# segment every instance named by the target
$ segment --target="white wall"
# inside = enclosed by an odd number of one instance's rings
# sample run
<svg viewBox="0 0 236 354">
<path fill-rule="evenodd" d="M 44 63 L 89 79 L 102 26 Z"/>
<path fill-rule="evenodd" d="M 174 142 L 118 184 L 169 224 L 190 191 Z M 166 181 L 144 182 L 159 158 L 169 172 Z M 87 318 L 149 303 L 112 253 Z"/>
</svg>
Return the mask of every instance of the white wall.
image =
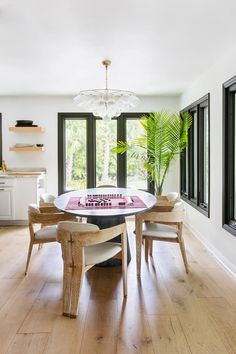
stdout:
<svg viewBox="0 0 236 354">
<path fill-rule="evenodd" d="M 66 96 L 24 96 L 20 97 L 12 96 L 2 96 L 0 99 L 0 112 L 2 113 L 3 129 L 3 158 L 5 159 L 8 168 L 29 168 L 42 167 L 47 169 L 47 188 L 50 193 L 57 195 L 58 188 L 57 161 L 57 116 L 58 112 L 78 112 L 78 108 L 73 104 L 72 97 Z M 166 96 L 151 97 L 146 96 L 141 98 L 141 103 L 136 107 L 136 112 L 146 112 L 155 111 L 163 109 L 168 109 L 172 111 L 179 111 L 179 97 L 175 96 Z M 45 131 L 43 134 L 15 133 L 7 131 L 9 126 L 14 126 L 17 119 L 28 119 L 33 120 L 35 124 L 45 127 Z M 8 148 L 16 143 L 43 143 L 46 148 L 46 152 L 10 152 Z M 179 186 L 179 173 L 178 164 L 176 164 L 168 178 L 165 186 L 164 191 L 168 191 L 177 190 Z"/>
<path fill-rule="evenodd" d="M 236 247 L 236 237 L 225 231 L 222 227 L 222 84 L 236 74 L 236 48 L 234 48 L 209 70 L 190 86 L 184 93 L 181 98 L 181 108 L 185 107 L 209 92 L 210 92 L 210 171 L 210 219 L 207 218 L 186 203 L 187 213 L 187 222 L 192 229 L 196 234 L 217 256 L 230 270 L 236 274 L 236 259 L 235 255 Z"/>
</svg>

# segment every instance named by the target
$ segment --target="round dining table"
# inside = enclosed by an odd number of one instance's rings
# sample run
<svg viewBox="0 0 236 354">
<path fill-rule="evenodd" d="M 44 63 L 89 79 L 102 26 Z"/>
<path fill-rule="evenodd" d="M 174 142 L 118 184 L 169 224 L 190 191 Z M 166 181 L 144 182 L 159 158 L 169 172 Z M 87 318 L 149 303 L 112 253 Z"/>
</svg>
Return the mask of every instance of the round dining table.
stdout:
<svg viewBox="0 0 236 354">
<path fill-rule="evenodd" d="M 88 223 L 96 224 L 101 229 L 108 228 L 125 222 L 125 217 L 134 215 L 145 212 L 153 207 L 157 201 L 155 196 L 147 192 L 130 188 L 106 188 L 100 188 L 92 188 L 64 193 L 56 198 L 54 202 L 55 206 L 61 211 L 78 216 L 87 218 Z M 138 197 L 141 202 L 141 207 L 132 207 L 132 205 L 128 207 L 123 206 L 119 207 L 88 207 L 75 209 L 75 207 L 69 208 L 68 206 L 72 198 L 85 198 L 89 195 L 120 195 L 123 197 Z M 108 266 L 121 265 L 121 260 L 116 259 L 112 259 L 105 262 L 101 266 Z M 119 236 L 111 241 L 115 242 L 121 242 Z M 129 247 L 128 249 L 128 260 L 131 259 Z"/>
</svg>

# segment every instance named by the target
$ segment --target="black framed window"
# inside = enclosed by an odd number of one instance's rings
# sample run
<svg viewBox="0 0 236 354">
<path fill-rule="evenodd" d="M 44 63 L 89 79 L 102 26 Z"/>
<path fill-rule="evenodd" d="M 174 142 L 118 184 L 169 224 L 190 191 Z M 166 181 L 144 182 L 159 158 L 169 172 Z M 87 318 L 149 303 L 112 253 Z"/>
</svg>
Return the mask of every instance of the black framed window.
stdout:
<svg viewBox="0 0 236 354">
<path fill-rule="evenodd" d="M 138 120 L 145 113 L 124 113 L 108 122 L 104 122 L 101 118 L 95 117 L 90 113 L 58 113 L 58 190 L 60 194 L 70 190 L 77 189 L 91 188 L 103 184 L 116 185 L 120 187 L 134 187 L 146 190 L 153 191 L 153 185 L 148 182 L 147 173 L 129 154 L 118 155 L 111 153 L 111 148 L 115 146 L 117 141 L 128 141 L 140 135 L 141 131 L 141 126 Z"/>
<path fill-rule="evenodd" d="M 2 164 L 2 116 L 0 112 L 0 167 Z"/>
<path fill-rule="evenodd" d="M 204 214 L 209 217 L 210 211 L 209 205 L 210 177 L 210 94 L 208 94 L 203 97 L 181 111 L 183 112 L 189 112 L 192 116 L 193 120 L 189 132 L 187 148 L 181 156 L 180 163 L 180 186 L 181 196 L 184 200 Z"/>
<path fill-rule="evenodd" d="M 235 76 L 223 84 L 223 227 L 232 234 L 236 236 L 236 76 Z"/>
</svg>

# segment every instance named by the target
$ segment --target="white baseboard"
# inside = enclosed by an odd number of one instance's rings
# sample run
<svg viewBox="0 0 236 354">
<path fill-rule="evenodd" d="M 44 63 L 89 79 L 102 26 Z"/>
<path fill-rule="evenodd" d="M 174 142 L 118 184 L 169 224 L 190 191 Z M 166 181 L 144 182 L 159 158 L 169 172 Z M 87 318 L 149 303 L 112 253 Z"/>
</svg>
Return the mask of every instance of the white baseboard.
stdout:
<svg viewBox="0 0 236 354">
<path fill-rule="evenodd" d="M 187 223 L 185 221 L 185 225 L 200 242 L 206 247 L 208 251 L 212 253 L 213 255 L 222 266 L 232 275 L 236 278 L 236 266 L 229 261 L 219 250 L 214 247 L 211 243 L 207 242 L 203 235 Z"/>
</svg>

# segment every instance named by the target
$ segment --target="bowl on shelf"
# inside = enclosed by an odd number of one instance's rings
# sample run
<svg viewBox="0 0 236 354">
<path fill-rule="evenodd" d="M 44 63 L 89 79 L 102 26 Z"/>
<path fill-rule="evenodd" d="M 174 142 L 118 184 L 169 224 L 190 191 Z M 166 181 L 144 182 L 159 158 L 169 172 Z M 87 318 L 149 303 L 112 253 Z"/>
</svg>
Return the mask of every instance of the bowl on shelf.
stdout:
<svg viewBox="0 0 236 354">
<path fill-rule="evenodd" d="M 18 127 L 23 126 L 31 126 L 33 125 L 33 121 L 31 120 L 16 120 L 16 124 L 15 126 L 17 127 L 20 126 Z"/>
</svg>

